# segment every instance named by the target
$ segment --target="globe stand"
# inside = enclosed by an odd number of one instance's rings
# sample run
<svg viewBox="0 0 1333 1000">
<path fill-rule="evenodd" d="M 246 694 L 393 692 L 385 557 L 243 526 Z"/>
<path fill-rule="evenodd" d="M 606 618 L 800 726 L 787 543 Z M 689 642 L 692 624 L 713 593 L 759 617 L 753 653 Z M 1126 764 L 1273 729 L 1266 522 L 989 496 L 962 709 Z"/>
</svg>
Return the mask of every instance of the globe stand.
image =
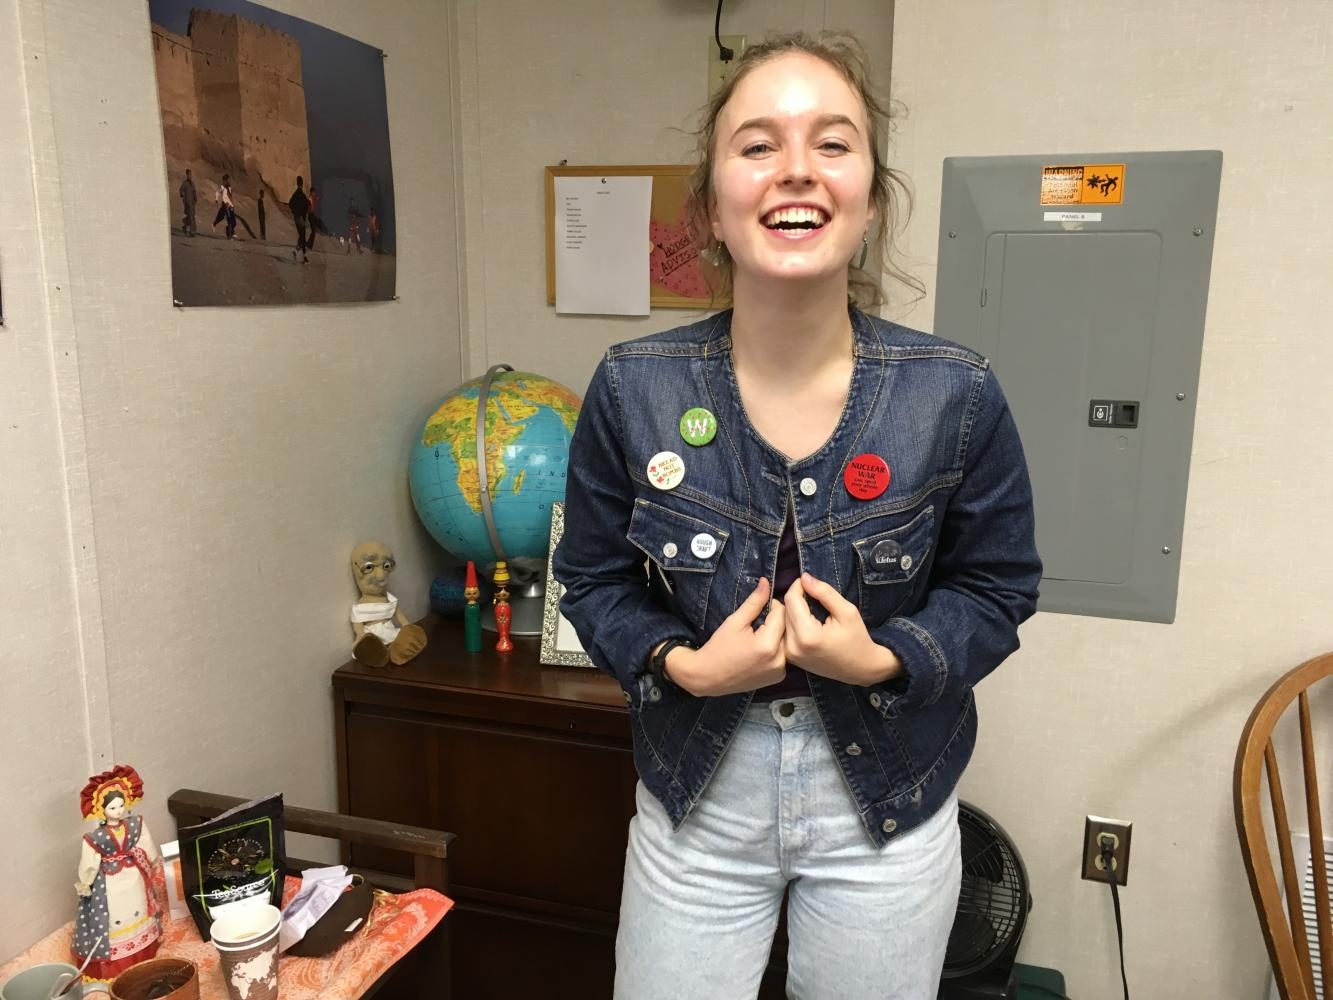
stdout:
<svg viewBox="0 0 1333 1000">
<path fill-rule="evenodd" d="M 510 631 L 511 636 L 541 636 L 544 613 L 544 586 L 539 580 L 512 587 L 510 601 L 512 612 Z M 482 628 L 492 634 L 497 632 L 493 605 L 487 605 L 482 608 Z"/>
</svg>

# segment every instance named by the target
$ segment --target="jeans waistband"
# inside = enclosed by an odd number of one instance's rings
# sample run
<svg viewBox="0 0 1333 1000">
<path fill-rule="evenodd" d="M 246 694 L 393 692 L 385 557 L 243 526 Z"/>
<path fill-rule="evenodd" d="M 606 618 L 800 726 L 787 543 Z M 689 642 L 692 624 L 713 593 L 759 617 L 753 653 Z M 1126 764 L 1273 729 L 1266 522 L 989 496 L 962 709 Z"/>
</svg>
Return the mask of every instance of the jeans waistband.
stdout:
<svg viewBox="0 0 1333 1000">
<path fill-rule="evenodd" d="M 753 701 L 747 710 L 743 721 L 770 726 L 784 730 L 812 726 L 823 726 L 812 696 L 801 696 L 789 698 L 780 698 L 769 701 Z"/>
</svg>

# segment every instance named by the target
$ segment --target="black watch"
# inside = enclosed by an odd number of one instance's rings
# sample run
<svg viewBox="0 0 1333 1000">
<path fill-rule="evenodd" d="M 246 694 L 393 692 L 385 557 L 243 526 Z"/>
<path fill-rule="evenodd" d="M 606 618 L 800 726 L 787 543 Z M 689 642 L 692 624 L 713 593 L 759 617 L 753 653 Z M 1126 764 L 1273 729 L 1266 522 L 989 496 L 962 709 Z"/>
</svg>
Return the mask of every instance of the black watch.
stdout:
<svg viewBox="0 0 1333 1000">
<path fill-rule="evenodd" d="M 649 672 L 656 680 L 666 678 L 665 667 L 666 657 L 674 648 L 683 647 L 690 649 L 697 649 L 696 644 L 685 638 L 672 638 L 665 641 L 649 659 Z"/>
</svg>

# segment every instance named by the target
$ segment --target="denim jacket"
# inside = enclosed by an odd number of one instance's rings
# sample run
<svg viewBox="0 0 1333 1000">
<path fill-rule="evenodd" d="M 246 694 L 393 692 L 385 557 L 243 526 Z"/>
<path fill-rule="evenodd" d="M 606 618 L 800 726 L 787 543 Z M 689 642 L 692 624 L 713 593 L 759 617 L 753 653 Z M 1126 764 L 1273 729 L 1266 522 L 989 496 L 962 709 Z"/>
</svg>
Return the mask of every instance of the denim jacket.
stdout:
<svg viewBox="0 0 1333 1000">
<path fill-rule="evenodd" d="M 898 655 L 904 672 L 890 682 L 863 688 L 810 674 L 810 689 L 832 749 L 871 840 L 880 846 L 924 821 L 949 797 L 970 757 L 978 728 L 972 687 L 1018 647 L 1017 627 L 1034 612 L 1041 565 L 1035 548 L 1033 503 L 1027 468 L 1015 424 L 988 362 L 970 349 L 851 310 L 856 354 L 849 392 L 838 426 L 817 452 L 794 463 L 763 440 L 745 416 L 731 360 L 730 313 L 610 348 L 592 378 L 571 444 L 564 534 L 553 560 L 555 578 L 567 588 L 560 606 L 596 665 L 614 676 L 627 694 L 638 774 L 679 828 L 699 798 L 722 757 L 754 693 L 700 698 L 646 671 L 651 649 L 675 636 L 702 644 L 775 567 L 784 523 L 793 514 L 801 566 L 858 606 L 872 638 Z M 889 468 L 887 490 L 861 500 L 844 485 L 848 464 L 863 455 L 878 456 Z M 682 439 L 681 415 L 702 406 L 716 416 L 716 437 L 696 447 Z M 648 467 L 662 451 L 681 457 L 685 475 L 672 489 L 650 483 Z"/>
</svg>

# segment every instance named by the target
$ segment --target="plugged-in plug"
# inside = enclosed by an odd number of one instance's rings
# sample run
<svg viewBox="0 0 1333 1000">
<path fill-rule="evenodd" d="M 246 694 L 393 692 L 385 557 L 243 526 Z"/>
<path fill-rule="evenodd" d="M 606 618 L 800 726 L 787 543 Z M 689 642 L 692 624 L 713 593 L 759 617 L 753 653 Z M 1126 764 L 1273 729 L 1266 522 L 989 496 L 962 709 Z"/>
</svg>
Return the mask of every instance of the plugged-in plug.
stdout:
<svg viewBox="0 0 1333 1000">
<path fill-rule="evenodd" d="M 1117 885 L 1127 885 L 1130 839 L 1132 824 L 1128 822 L 1087 815 L 1085 822 L 1085 831 L 1082 879 L 1110 883 L 1113 871 Z"/>
</svg>

